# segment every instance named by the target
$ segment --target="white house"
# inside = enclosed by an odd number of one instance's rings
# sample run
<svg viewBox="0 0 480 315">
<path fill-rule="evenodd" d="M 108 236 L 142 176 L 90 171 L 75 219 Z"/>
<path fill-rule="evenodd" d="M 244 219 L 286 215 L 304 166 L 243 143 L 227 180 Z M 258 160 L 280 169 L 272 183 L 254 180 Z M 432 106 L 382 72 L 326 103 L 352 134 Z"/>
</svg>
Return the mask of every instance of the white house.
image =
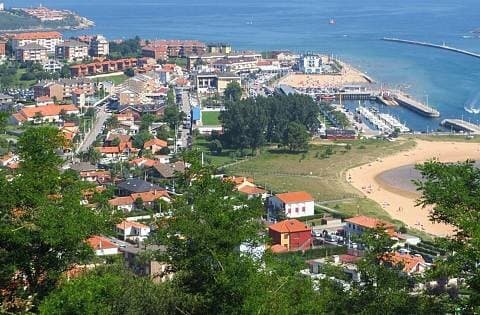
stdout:
<svg viewBox="0 0 480 315">
<path fill-rule="evenodd" d="M 132 221 L 126 221 L 126 220 L 116 225 L 116 230 L 119 235 L 125 240 L 129 239 L 133 241 L 137 241 L 142 242 L 147 238 L 150 232 L 150 227 L 141 223 Z"/>
<path fill-rule="evenodd" d="M 304 73 L 307 74 L 321 74 L 323 70 L 322 67 L 324 63 L 325 59 L 325 57 L 318 54 L 305 54 L 300 57 L 299 62 L 299 70 Z"/>
<path fill-rule="evenodd" d="M 286 193 L 278 194 L 269 198 L 268 205 L 268 214 L 269 218 L 276 217 L 278 211 L 284 211 L 286 218 L 297 218 L 310 216 L 314 216 L 314 199 L 311 195 L 306 192 L 290 192 Z"/>
<path fill-rule="evenodd" d="M 108 239 L 104 237 L 100 236 L 92 236 L 86 241 L 89 245 L 94 251 L 96 256 L 114 255 L 119 254 L 118 247 L 119 246 L 115 244 Z"/>
<path fill-rule="evenodd" d="M 120 210 L 126 213 L 128 213 L 132 211 L 134 207 L 134 201 L 132 197 L 131 196 L 128 196 L 124 197 L 116 197 L 108 201 L 110 205 L 116 209 L 116 210 Z"/>
</svg>

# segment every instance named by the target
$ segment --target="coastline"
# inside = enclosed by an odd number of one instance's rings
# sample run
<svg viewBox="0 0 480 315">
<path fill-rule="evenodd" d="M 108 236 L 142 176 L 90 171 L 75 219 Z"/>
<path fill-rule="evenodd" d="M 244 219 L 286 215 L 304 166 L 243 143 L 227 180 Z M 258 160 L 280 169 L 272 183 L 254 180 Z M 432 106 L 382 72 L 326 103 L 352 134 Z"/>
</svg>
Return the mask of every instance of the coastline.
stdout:
<svg viewBox="0 0 480 315">
<path fill-rule="evenodd" d="M 433 142 L 422 140 L 416 140 L 416 146 L 412 149 L 398 153 L 358 167 L 351 169 L 346 172 L 347 181 L 364 196 L 380 204 L 389 214 L 394 219 L 402 221 L 407 227 L 419 230 L 437 236 L 447 236 L 454 233 L 454 229 L 450 226 L 443 224 L 432 223 L 429 218 L 429 214 L 433 207 L 422 208 L 416 205 L 416 201 L 420 195 L 393 187 L 380 180 L 379 176 L 384 172 L 403 166 L 422 163 L 435 158 L 442 162 L 455 162 L 464 161 L 467 159 L 480 160 L 480 145 L 477 143 L 455 142 Z"/>
</svg>

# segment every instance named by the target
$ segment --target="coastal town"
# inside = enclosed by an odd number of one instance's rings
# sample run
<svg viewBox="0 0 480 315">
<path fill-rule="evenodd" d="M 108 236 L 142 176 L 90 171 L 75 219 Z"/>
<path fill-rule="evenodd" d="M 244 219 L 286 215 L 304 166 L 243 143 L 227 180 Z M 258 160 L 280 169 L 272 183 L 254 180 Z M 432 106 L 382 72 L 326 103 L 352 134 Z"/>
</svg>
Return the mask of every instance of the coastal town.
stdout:
<svg viewBox="0 0 480 315">
<path fill-rule="evenodd" d="M 33 290 L 50 281 L 47 268 L 29 274 L 45 261 L 67 257 L 55 272 L 54 287 L 74 282 L 103 268 L 120 265 L 134 275 L 157 285 L 179 281 L 194 283 L 195 276 L 183 270 L 211 263 L 200 281 L 210 282 L 210 272 L 222 274 L 232 266 L 228 250 L 256 261 L 253 274 L 264 268 L 267 282 L 278 281 L 272 296 L 284 285 L 273 274 L 293 265 L 292 277 L 319 294 L 326 293 L 325 280 L 344 294 L 356 294 L 363 289 L 381 290 L 381 282 L 366 265 L 379 265 L 389 275 L 406 281 L 404 302 L 424 292 L 434 300 L 445 298 L 450 307 L 473 291 L 467 274 L 430 276 L 455 254 L 436 242 L 437 238 L 449 238 L 464 228 L 466 239 L 473 238 L 466 222 L 445 219 L 446 213 L 432 214 L 446 200 L 436 200 L 429 184 L 422 184 L 421 178 L 440 181 L 427 166 L 417 178 L 410 178 L 415 166 L 432 161 L 453 163 L 480 159 L 479 125 L 459 119 L 445 119 L 431 135 L 415 131 L 395 116 L 376 109 L 400 107 L 430 119 L 443 115 L 436 109 L 399 89 L 386 89 L 354 66 L 328 54 L 282 50 L 265 52 L 238 50 L 229 43 L 195 40 L 143 38 L 115 39 L 99 34 L 66 37 L 60 30 L 7 31 L 0 35 L 0 157 L 5 216 L 1 229 L 0 260 L 12 268 L 0 286 L 1 311 L 30 311 L 47 313 L 67 306 L 53 299 L 43 302 Z M 45 22 L 66 19 L 69 12 L 41 7 L 20 10 Z M 67 247 L 73 234 L 87 236 L 79 242 L 91 254 L 88 258 L 56 249 L 62 241 Z M 42 249 L 20 258 L 13 254 L 21 239 L 31 237 L 28 242 L 40 242 Z M 109 222 L 103 229 L 90 229 L 72 213 L 77 212 L 92 221 Z M 43 218 L 51 209 L 74 209 L 65 225 L 61 214 Z M 262 258 L 272 255 L 281 268 L 270 271 Z M 214 312 L 215 308 L 202 309 L 184 304 L 197 314 Z M 282 288 L 298 298 L 295 284 Z M 414 179 L 421 181 L 412 189 L 404 188 Z M 55 255 L 49 256 L 43 246 L 51 246 Z M 249 233 L 259 239 L 253 242 L 243 237 Z M 400 168 L 411 167 L 404 179 Z M 192 314 L 179 308 L 171 313 Z M 65 234 L 60 241 L 54 240 L 56 234 Z M 299 313 L 318 313 L 312 308 Z M 89 218 L 100 213 L 108 217 Z M 45 220 L 59 220 L 51 226 Z M 62 139 L 55 143 L 52 133 Z M 44 227 L 49 235 L 37 232 Z M 375 240 L 384 241 L 376 249 Z"/>
</svg>

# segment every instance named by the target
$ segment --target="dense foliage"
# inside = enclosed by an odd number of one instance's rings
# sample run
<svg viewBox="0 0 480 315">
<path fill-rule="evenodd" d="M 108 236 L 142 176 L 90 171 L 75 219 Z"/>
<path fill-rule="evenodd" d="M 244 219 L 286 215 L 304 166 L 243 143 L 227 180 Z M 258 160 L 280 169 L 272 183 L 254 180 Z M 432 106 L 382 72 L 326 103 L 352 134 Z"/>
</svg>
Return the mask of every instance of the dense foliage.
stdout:
<svg viewBox="0 0 480 315">
<path fill-rule="evenodd" d="M 109 223 L 108 216 L 94 212 L 81 205 L 82 191 L 87 187 L 78 179 L 76 174 L 69 172 L 60 173 L 59 169 L 63 162 L 56 152 L 64 145 L 63 135 L 58 129 L 51 127 L 39 127 L 29 129 L 20 137 L 17 148 L 22 160 L 14 178 L 0 177 L 0 210 L 2 219 L 0 223 L 0 284 L 2 310 L 20 311 L 27 308 L 30 303 L 34 305 L 51 291 L 62 274 L 74 263 L 82 262 L 91 255 L 92 251 L 84 242 L 89 236 L 101 232 Z"/>
<path fill-rule="evenodd" d="M 291 95 L 287 96 L 280 96 L 249 98 L 235 102 L 227 102 L 225 111 L 221 112 L 220 119 L 224 128 L 224 136 L 222 139 L 227 146 L 239 149 L 245 149 L 249 148 L 254 151 L 266 143 L 282 143 L 286 135 L 289 123 L 293 122 L 303 125 L 306 130 L 313 131 L 317 128 L 319 124 L 318 117 L 319 109 L 311 97 L 302 95 Z M 300 136 L 304 137 L 301 131 Z"/>
<path fill-rule="evenodd" d="M 141 39 L 137 36 L 137 37 L 119 42 L 114 41 L 110 42 L 110 57 L 114 59 L 129 57 L 141 57 L 141 47 L 140 43 Z"/>
</svg>

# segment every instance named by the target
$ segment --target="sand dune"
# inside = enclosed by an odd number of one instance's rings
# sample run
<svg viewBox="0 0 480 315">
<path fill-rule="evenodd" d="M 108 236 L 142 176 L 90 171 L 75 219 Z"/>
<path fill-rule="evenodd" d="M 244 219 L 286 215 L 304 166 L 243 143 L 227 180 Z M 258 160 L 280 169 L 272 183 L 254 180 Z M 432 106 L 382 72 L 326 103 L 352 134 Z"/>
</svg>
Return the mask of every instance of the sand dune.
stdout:
<svg viewBox="0 0 480 315">
<path fill-rule="evenodd" d="M 346 172 L 347 180 L 367 197 L 377 202 L 395 219 L 402 221 L 409 227 L 418 229 L 437 236 L 443 236 L 453 233 L 452 227 L 445 225 L 432 223 L 429 219 L 429 211 L 432 209 L 425 209 L 415 206 L 415 202 L 419 195 L 392 187 L 379 180 L 378 176 L 384 172 L 401 166 L 421 163 L 431 159 L 435 158 L 442 162 L 453 162 L 464 161 L 468 159 L 480 160 L 480 143 L 440 142 L 433 142 L 417 140 L 417 144 L 413 149 L 396 154 L 350 170 Z"/>
</svg>

